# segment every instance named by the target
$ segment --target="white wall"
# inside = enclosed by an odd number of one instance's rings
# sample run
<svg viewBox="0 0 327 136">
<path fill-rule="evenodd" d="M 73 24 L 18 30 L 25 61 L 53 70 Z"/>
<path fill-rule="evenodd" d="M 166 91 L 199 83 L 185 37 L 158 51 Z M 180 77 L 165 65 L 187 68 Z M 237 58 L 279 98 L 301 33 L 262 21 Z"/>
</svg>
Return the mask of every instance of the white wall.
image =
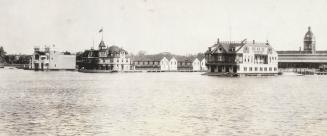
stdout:
<svg viewBox="0 0 327 136">
<path fill-rule="evenodd" d="M 50 56 L 49 70 L 50 69 L 56 69 L 60 70 L 58 69 L 74 70 L 76 67 L 76 56 L 74 55 L 63 55 L 63 54 L 59 52 L 55 52 L 51 51 Z"/>
<path fill-rule="evenodd" d="M 201 70 L 200 65 L 201 67 L 200 62 L 197 58 L 192 62 L 192 66 L 194 71 L 198 71 Z"/>
<path fill-rule="evenodd" d="M 206 61 L 207 60 L 203 59 L 201 61 L 201 70 L 204 71 L 208 70 L 207 66 L 206 65 Z"/>
<path fill-rule="evenodd" d="M 165 71 L 169 70 L 169 62 L 166 58 L 165 56 L 160 62 L 160 70 L 164 70 Z"/>
<path fill-rule="evenodd" d="M 176 71 L 177 69 L 177 60 L 173 57 L 169 62 L 169 70 L 172 71 Z"/>
</svg>

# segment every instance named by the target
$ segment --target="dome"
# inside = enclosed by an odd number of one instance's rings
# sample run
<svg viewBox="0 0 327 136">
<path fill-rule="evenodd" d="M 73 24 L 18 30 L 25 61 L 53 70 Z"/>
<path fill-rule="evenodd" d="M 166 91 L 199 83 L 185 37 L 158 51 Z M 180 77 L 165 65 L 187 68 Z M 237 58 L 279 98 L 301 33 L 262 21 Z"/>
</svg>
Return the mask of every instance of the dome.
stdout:
<svg viewBox="0 0 327 136">
<path fill-rule="evenodd" d="M 108 49 L 109 53 L 118 53 L 123 52 L 127 53 L 128 52 L 123 49 L 117 46 L 113 45 L 112 47 L 111 45 Z"/>
<path fill-rule="evenodd" d="M 315 39 L 314 35 L 311 30 L 311 27 L 308 27 L 308 30 L 305 35 L 304 40 L 314 40 Z"/>
</svg>

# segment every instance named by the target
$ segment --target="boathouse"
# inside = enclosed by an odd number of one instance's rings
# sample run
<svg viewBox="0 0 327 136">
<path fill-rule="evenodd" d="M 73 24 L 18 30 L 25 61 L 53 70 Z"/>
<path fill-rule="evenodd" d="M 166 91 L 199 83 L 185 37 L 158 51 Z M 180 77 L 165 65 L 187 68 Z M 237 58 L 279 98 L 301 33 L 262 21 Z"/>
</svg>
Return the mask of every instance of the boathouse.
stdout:
<svg viewBox="0 0 327 136">
<path fill-rule="evenodd" d="M 34 48 L 34 52 L 31 58 L 30 64 L 30 68 L 36 70 L 75 70 L 76 68 L 76 55 L 72 55 L 71 53 L 67 52 L 59 52 L 55 50 L 55 45 L 53 45 L 52 48 L 49 46 L 45 46 L 44 48 L 36 47 Z"/>
<path fill-rule="evenodd" d="M 216 44 L 208 48 L 205 54 L 205 57 L 207 61 L 208 71 L 210 73 L 233 73 L 250 75 L 254 75 L 258 74 L 262 75 L 266 74 L 267 75 L 274 75 L 278 73 L 278 67 L 277 69 L 278 59 L 277 52 L 273 49 L 269 42 L 255 42 L 253 39 L 253 42 L 247 42 L 246 39 L 240 42 L 236 41 L 220 41 L 218 39 Z"/>
</svg>

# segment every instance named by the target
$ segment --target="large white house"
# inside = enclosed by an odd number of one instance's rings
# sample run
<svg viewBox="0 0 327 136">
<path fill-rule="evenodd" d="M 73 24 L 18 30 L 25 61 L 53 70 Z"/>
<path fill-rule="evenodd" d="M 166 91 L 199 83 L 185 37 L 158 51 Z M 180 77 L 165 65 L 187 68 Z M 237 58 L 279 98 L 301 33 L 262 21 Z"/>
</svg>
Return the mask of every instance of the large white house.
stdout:
<svg viewBox="0 0 327 136">
<path fill-rule="evenodd" d="M 71 54 L 67 52 L 59 52 L 54 49 L 52 49 L 48 46 L 43 47 L 45 48 L 36 47 L 34 48 L 34 52 L 31 58 L 31 63 L 30 65 L 31 69 L 38 70 L 75 70 L 76 66 L 76 56 Z"/>
<path fill-rule="evenodd" d="M 258 43 L 254 41 L 252 42 L 248 42 L 245 40 L 238 42 L 231 41 L 221 42 L 218 39 L 217 43 L 208 49 L 208 51 L 204 54 L 207 59 L 208 72 L 215 73 L 213 72 L 220 73 L 233 73 L 249 75 L 273 75 L 278 74 L 278 56 L 276 52 L 268 42 L 264 43 Z"/>
</svg>

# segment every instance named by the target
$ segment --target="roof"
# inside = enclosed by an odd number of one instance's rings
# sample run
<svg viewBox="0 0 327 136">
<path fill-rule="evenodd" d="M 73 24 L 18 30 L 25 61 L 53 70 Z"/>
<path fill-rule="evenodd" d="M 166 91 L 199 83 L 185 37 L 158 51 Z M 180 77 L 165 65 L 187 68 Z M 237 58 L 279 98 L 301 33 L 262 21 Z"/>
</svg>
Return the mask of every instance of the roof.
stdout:
<svg viewBox="0 0 327 136">
<path fill-rule="evenodd" d="M 270 44 L 267 42 L 254 42 L 256 41 L 251 42 L 247 42 L 245 38 L 243 41 L 225 41 L 219 42 L 215 44 L 211 47 L 208 48 L 210 49 L 206 51 L 206 54 L 213 53 L 218 53 L 218 49 L 219 50 L 223 49 L 223 52 L 228 53 L 234 53 L 238 52 L 241 48 L 245 46 L 258 47 L 270 47 Z"/>
<path fill-rule="evenodd" d="M 163 58 L 151 55 L 146 55 L 142 56 L 136 56 L 132 57 L 132 60 L 135 61 L 161 61 Z"/>
<path fill-rule="evenodd" d="M 101 40 L 100 44 L 99 42 L 99 47 L 106 47 L 106 46 L 103 40 Z"/>
<path fill-rule="evenodd" d="M 94 50 L 90 49 L 92 50 L 85 50 L 82 55 L 82 57 L 99 57 L 98 54 L 98 50 Z"/>
<path fill-rule="evenodd" d="M 117 46 L 113 45 L 114 46 L 110 46 L 108 49 L 108 52 L 111 53 L 117 53 L 124 52 L 129 53 L 127 51 Z"/>
<path fill-rule="evenodd" d="M 316 38 L 314 36 L 314 35 L 311 30 L 311 28 L 309 25 L 308 30 L 305 35 L 304 38 L 304 39 L 309 40 Z"/>
</svg>

